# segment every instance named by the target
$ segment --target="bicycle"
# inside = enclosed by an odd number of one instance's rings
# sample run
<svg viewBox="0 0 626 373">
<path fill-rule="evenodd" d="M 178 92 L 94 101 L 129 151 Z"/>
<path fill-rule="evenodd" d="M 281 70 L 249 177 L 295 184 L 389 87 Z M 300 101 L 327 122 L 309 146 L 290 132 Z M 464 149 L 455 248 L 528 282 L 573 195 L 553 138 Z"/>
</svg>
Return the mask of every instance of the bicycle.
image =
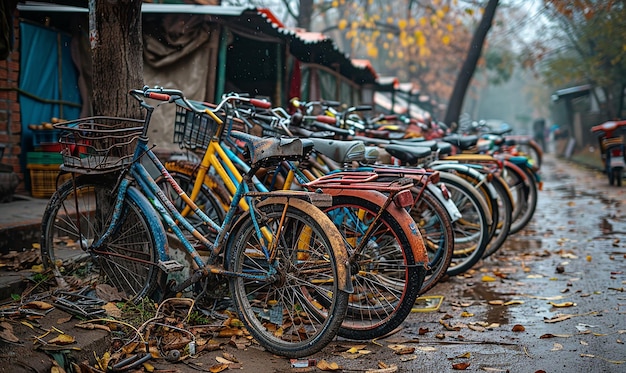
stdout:
<svg viewBox="0 0 626 373">
<path fill-rule="evenodd" d="M 259 168 L 286 159 L 300 159 L 311 150 L 311 144 L 302 140 L 283 141 L 276 139 L 263 139 L 233 130 L 232 135 L 246 144 L 251 165 L 250 171 L 244 174 L 222 223 L 218 224 L 205 215 L 171 178 L 164 166 L 148 146 L 148 129 L 152 112 L 160 105 L 186 99 L 180 90 L 146 87 L 128 92 L 146 112 L 144 120 L 106 117 L 93 117 L 57 124 L 62 133 L 60 140 L 63 148 L 63 170 L 72 173 L 72 179 L 61 186 L 48 203 L 42 222 L 41 253 L 44 265 L 53 272 L 61 285 L 88 282 L 110 284 L 128 299 L 137 301 L 145 297 L 167 297 L 203 280 L 206 291 L 226 291 L 239 317 L 252 336 L 270 352 L 289 357 L 308 356 L 325 347 L 340 327 L 346 312 L 349 294 L 353 292 L 343 239 L 334 225 L 318 206 L 327 206 L 331 198 L 321 193 L 297 192 L 250 192 L 250 179 Z M 217 236 L 211 241 L 203 236 L 185 219 L 162 191 L 144 166 L 144 162 L 151 163 Z M 177 251 L 168 244 L 164 223 L 193 262 L 193 274 L 178 281 L 176 275 L 184 266 L 169 255 Z M 188 230 L 208 253 L 208 258 L 203 259 L 182 230 Z M 243 198 L 251 208 L 239 216 L 236 206 Z M 247 100 L 243 98 L 226 98 L 214 111 L 224 110 L 229 100 Z M 149 105 L 144 98 L 160 101 L 156 106 Z"/>
<path fill-rule="evenodd" d="M 332 205 L 324 209 L 341 232 L 349 249 L 349 260 L 351 268 L 353 286 L 360 294 L 351 296 L 348 306 L 348 314 L 338 332 L 340 336 L 352 339 L 370 339 L 380 337 L 400 325 L 411 310 L 422 287 L 426 262 L 423 240 L 403 205 L 411 202 L 409 188 L 413 187 L 413 181 L 397 177 L 387 182 L 376 181 L 377 175 L 370 173 L 352 173 L 343 175 L 337 174 L 331 179 L 306 178 L 302 175 L 301 181 L 311 191 L 320 190 L 332 197 Z M 175 142 L 181 143 L 181 147 L 192 151 L 199 150 L 203 152 L 196 160 L 180 160 L 167 164 L 168 168 L 176 170 L 178 177 L 187 181 L 191 199 L 208 202 L 214 186 L 205 183 L 207 175 L 214 173 L 228 177 L 230 184 L 237 185 L 239 172 L 248 172 L 250 166 L 236 155 L 240 148 L 235 144 L 228 144 L 230 128 L 225 126 L 236 118 L 248 123 L 242 107 L 231 107 L 234 118 L 215 118 L 218 129 L 208 145 L 193 146 L 194 141 L 180 141 L 184 137 L 175 137 Z M 290 161 L 282 161 L 283 169 L 298 168 Z M 259 181 L 255 186 L 261 191 L 268 191 L 267 185 Z M 174 205 L 180 204 L 177 194 L 170 193 Z M 199 108 L 206 107 L 203 103 L 191 102 Z"/>
</svg>

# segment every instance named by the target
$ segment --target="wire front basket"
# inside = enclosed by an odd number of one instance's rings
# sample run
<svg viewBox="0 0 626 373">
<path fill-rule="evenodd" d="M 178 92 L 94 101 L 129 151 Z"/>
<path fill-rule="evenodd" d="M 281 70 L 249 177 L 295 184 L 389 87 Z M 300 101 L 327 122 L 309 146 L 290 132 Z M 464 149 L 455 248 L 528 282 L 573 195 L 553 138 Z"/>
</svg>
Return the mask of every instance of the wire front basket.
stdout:
<svg viewBox="0 0 626 373">
<path fill-rule="evenodd" d="M 63 162 L 62 168 L 68 171 L 85 174 L 90 173 L 103 173 L 116 171 L 130 164 L 132 161 L 137 141 L 143 130 L 144 121 L 136 119 L 98 116 L 59 123 L 54 125 L 61 133 L 59 140 Z"/>
<path fill-rule="evenodd" d="M 178 144 L 182 148 L 203 151 L 207 148 L 211 140 L 216 133 L 218 126 L 214 119 L 205 113 L 196 113 L 182 106 L 177 105 L 176 110 L 174 126 L 174 137 L 173 142 Z"/>
</svg>

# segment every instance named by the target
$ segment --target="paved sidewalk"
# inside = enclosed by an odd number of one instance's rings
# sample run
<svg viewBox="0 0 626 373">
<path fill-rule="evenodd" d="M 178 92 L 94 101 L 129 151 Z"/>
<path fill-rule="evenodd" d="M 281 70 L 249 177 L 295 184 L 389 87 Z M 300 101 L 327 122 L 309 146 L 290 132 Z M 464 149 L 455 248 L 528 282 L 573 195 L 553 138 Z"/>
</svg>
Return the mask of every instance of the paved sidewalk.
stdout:
<svg viewBox="0 0 626 373">
<path fill-rule="evenodd" d="M 12 202 L 4 203 L 0 203 L 0 256 L 3 260 L 2 263 L 11 260 L 18 260 L 16 259 L 8 259 L 12 252 L 22 253 L 33 249 L 33 243 L 39 243 L 41 221 L 48 199 L 34 198 L 27 196 L 17 195 Z M 19 294 L 25 289 L 32 272 L 27 270 L 16 271 L 7 269 L 4 267 L 0 269 L 0 302 L 10 299 L 12 294 Z"/>
<path fill-rule="evenodd" d="M 4 254 L 12 250 L 17 250 L 30 249 L 32 242 L 37 242 L 42 216 L 49 199 L 35 198 L 27 196 L 19 195 L 14 197 L 14 201 L 0 204 L 0 253 Z M 32 237 L 37 239 L 32 241 Z"/>
</svg>

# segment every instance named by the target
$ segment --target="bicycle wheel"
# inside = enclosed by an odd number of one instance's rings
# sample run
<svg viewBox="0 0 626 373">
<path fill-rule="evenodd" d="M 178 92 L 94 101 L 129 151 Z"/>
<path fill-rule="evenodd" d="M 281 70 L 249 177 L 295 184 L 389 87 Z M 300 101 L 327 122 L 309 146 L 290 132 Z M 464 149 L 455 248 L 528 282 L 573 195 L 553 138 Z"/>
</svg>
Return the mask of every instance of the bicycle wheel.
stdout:
<svg viewBox="0 0 626 373">
<path fill-rule="evenodd" d="M 487 213 L 483 206 L 482 197 L 476 191 L 473 186 L 463 179 L 445 172 L 440 172 L 440 178 L 450 193 L 452 199 L 455 203 L 462 217 L 453 223 L 454 243 L 454 251 L 452 260 L 446 273 L 450 276 L 454 276 L 465 272 L 469 269 L 481 259 L 490 238 L 489 226 L 487 223 Z"/>
<path fill-rule="evenodd" d="M 483 255 L 483 258 L 493 255 L 502 245 L 508 236 L 512 222 L 512 216 L 513 208 L 512 201 L 508 187 L 502 178 L 496 175 L 490 180 L 498 196 L 497 199 L 497 207 L 499 211 L 497 225 L 497 229 L 494 236 L 493 235 Z"/>
<path fill-rule="evenodd" d="M 513 215 L 514 219 L 511 226 L 510 235 L 520 231 L 529 223 L 533 216 L 538 199 L 538 190 L 534 175 L 523 167 L 518 167 L 508 166 L 505 164 L 506 171 L 505 176 L 505 180 L 511 191 L 514 196 L 515 202 Z"/>
<path fill-rule="evenodd" d="M 436 197 L 432 195 L 427 188 L 411 210 L 410 214 L 419 227 L 426 249 L 429 262 L 424 281 L 420 290 L 420 294 L 423 294 L 434 287 L 446 273 L 452 260 L 454 247 L 454 235 L 452 229 L 453 224 L 445 208 L 441 205 Z M 416 188 L 414 193 L 418 192 Z"/>
<path fill-rule="evenodd" d="M 130 197 L 125 200 L 120 222 L 116 231 L 98 252 L 90 251 L 91 245 L 106 229 L 110 221 L 112 206 L 117 196 L 112 190 L 116 180 L 108 180 L 104 177 L 79 176 L 66 182 L 55 192 L 45 210 L 42 221 L 42 230 L 40 242 L 42 260 L 45 268 L 50 269 L 61 287 L 81 288 L 88 285 L 107 284 L 113 286 L 130 300 L 137 300 L 151 295 L 157 284 L 158 271 L 156 242 L 157 227 L 152 227 L 144 216 L 152 212 Z"/>
<path fill-rule="evenodd" d="M 286 205 L 281 202 L 271 202 L 255 207 L 256 221 L 248 213 L 233 234 L 234 240 L 228 246 L 228 269 L 241 275 L 230 278 L 229 284 L 234 305 L 251 335 L 270 352 L 292 358 L 308 356 L 322 349 L 334 338 L 344 318 L 348 301 L 348 294 L 339 287 L 340 269 L 333 242 L 345 251 L 341 237 L 328 218 L 320 210 L 309 204 Z M 262 229 L 268 229 L 272 234 L 272 243 L 276 244 L 275 257 L 268 261 L 265 251 L 268 245 L 260 241 L 255 226 L 257 222 Z M 322 305 L 316 298 L 329 296 L 331 300 L 327 306 Z M 254 277 L 266 274 L 271 275 L 266 281 Z"/>
<path fill-rule="evenodd" d="M 412 223 L 410 216 L 406 215 L 406 219 L 400 221 L 386 209 L 377 221 L 373 220 L 380 210 L 380 205 L 367 199 L 356 196 L 334 195 L 332 207 L 324 209 L 345 239 L 349 252 L 353 253 L 357 245 L 362 243 L 362 238 L 369 228 L 373 233 L 361 252 L 357 254 L 351 262 L 352 281 L 355 292 L 349 298 L 347 314 L 338 333 L 342 337 L 359 340 L 374 339 L 389 333 L 402 323 L 411 311 L 419 294 L 424 278 L 424 263 L 417 263 L 411 247 L 411 242 L 404 230 Z"/>
</svg>

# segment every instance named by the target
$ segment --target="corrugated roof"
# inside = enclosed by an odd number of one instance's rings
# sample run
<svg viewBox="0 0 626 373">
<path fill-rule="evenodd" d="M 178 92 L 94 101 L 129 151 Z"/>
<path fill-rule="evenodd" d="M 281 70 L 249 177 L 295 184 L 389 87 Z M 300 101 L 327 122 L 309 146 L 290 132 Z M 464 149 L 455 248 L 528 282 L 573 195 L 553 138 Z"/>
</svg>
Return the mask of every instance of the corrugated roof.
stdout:
<svg viewBox="0 0 626 373">
<path fill-rule="evenodd" d="M 592 87 L 592 84 L 586 84 L 584 85 L 576 86 L 558 90 L 553 93 L 552 98 L 553 101 L 557 101 L 562 98 L 574 98 L 578 97 L 583 96 L 589 93 Z"/>
</svg>

